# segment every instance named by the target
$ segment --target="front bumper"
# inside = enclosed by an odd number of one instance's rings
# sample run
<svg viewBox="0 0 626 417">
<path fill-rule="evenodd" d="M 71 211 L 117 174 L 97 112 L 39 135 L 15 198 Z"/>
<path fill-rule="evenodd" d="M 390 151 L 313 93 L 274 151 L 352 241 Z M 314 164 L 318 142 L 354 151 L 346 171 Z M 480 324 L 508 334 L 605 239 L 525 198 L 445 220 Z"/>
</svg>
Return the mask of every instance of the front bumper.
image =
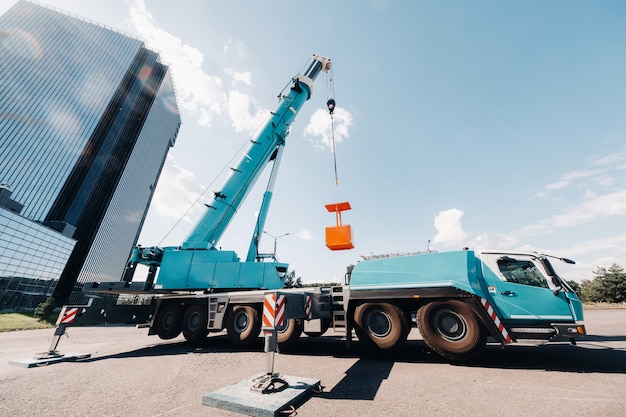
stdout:
<svg viewBox="0 0 626 417">
<path fill-rule="evenodd" d="M 574 338 L 586 335 L 586 330 L 584 324 L 569 323 L 571 324 L 561 323 L 552 324 L 556 332 L 552 340 L 567 340 L 571 341 Z"/>
</svg>

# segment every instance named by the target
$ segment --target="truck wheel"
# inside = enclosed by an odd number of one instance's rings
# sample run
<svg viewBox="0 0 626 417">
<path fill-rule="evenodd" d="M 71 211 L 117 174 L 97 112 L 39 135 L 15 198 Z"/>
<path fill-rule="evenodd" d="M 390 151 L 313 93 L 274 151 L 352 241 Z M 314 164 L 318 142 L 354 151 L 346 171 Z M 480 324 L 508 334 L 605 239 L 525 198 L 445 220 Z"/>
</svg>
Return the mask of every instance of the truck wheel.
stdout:
<svg viewBox="0 0 626 417">
<path fill-rule="evenodd" d="M 156 334 L 162 339 L 166 340 L 176 338 L 181 332 L 181 317 L 182 313 L 180 307 L 173 305 L 162 307 L 155 320 Z"/>
<path fill-rule="evenodd" d="M 227 336 L 231 343 L 237 346 L 246 346 L 250 344 L 258 338 L 261 328 L 261 321 L 260 321 L 257 309 L 252 306 L 246 305 L 238 305 L 233 307 L 228 317 L 227 324 Z"/>
<path fill-rule="evenodd" d="M 290 347 L 294 345 L 298 340 L 302 333 L 303 329 L 303 324 L 302 320 L 298 319 L 287 319 L 289 320 L 284 320 L 284 324 L 281 326 L 277 326 L 277 342 L 280 348 L 285 349 Z"/>
<path fill-rule="evenodd" d="M 205 339 L 208 333 L 207 324 L 207 315 L 208 317 L 207 307 L 202 305 L 192 305 L 188 307 L 183 316 L 182 325 L 182 333 L 186 340 L 190 342 L 196 342 Z"/>
<path fill-rule="evenodd" d="M 487 335 L 478 318 L 468 304 L 454 299 L 442 302 L 432 302 L 421 307 L 418 311 L 418 322 L 419 330 L 427 345 L 433 350 L 442 356 L 455 361 L 463 361 L 473 359 L 482 353 L 486 344 Z"/>
<path fill-rule="evenodd" d="M 354 314 L 354 328 L 358 338 L 368 350 L 374 353 L 394 353 L 401 349 L 407 338 L 410 329 L 406 317 L 401 310 L 397 306 L 386 303 L 365 303 L 357 307 Z"/>
<path fill-rule="evenodd" d="M 304 331 L 305 334 L 309 337 L 319 337 L 323 335 L 330 327 L 331 321 L 329 318 L 323 318 L 321 319 L 320 320 L 320 327 L 321 325 L 320 331 Z"/>
</svg>

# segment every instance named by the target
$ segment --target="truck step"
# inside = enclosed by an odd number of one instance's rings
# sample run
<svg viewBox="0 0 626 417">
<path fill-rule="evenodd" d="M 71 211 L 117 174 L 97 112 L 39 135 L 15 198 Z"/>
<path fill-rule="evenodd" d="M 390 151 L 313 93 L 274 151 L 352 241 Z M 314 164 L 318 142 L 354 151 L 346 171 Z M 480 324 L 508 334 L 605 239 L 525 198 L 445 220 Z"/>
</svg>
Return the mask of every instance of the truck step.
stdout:
<svg viewBox="0 0 626 417">
<path fill-rule="evenodd" d="M 224 306 L 226 302 L 223 297 L 216 296 L 214 297 L 209 297 L 208 306 L 208 328 L 212 330 L 221 330 L 223 322 L 224 310 Z"/>
<path fill-rule="evenodd" d="M 346 328 L 347 324 L 347 320 L 346 307 L 345 301 L 348 299 L 347 294 L 347 290 L 343 287 L 332 287 L 332 311 L 333 327 L 334 329 L 341 328 Z"/>
<path fill-rule="evenodd" d="M 523 340 L 548 340 L 556 336 L 556 331 L 553 327 L 548 328 L 544 327 L 528 327 L 530 328 L 522 327 L 517 327 L 515 328 L 510 328 L 510 332 L 514 339 L 518 341 Z"/>
<path fill-rule="evenodd" d="M 556 332 L 554 328 L 510 328 L 511 332 L 520 333 L 530 333 L 549 334 L 555 334 Z"/>
</svg>

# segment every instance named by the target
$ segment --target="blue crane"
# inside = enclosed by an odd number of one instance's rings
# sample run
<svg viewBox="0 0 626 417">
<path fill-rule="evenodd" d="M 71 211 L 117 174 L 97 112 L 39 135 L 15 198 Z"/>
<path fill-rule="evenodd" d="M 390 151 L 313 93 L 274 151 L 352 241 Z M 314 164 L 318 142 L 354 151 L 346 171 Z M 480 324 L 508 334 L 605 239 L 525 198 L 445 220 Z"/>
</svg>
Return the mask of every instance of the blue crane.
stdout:
<svg viewBox="0 0 626 417">
<path fill-rule="evenodd" d="M 232 170 L 219 191 L 215 191 L 211 202 L 206 205 L 208 209 L 179 247 L 134 247 L 128 265 L 144 264 L 155 270 L 160 267 L 159 275 L 154 283 L 155 290 L 197 290 L 226 291 L 236 289 L 275 289 L 283 287 L 288 264 L 268 261 L 257 252 L 271 201 L 275 182 L 286 138 L 290 127 L 305 102 L 311 97 L 314 80 L 321 71 L 328 72 L 331 67 L 331 60 L 314 54 L 305 72 L 293 77 L 288 91 L 280 96 L 280 100 L 262 127 L 250 141 L 237 165 Z M 246 258 L 243 263 L 234 251 L 218 249 L 216 245 L 251 189 L 271 161 L 272 168 Z"/>
</svg>

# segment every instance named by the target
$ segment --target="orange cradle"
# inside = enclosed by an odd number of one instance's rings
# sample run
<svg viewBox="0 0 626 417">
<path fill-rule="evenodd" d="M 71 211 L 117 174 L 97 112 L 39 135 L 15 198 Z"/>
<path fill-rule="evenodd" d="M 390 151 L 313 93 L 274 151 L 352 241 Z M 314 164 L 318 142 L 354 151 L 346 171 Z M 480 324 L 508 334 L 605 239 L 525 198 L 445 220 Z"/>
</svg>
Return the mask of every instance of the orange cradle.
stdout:
<svg viewBox="0 0 626 417">
<path fill-rule="evenodd" d="M 328 212 L 336 212 L 336 226 L 327 227 L 325 230 L 326 242 L 327 247 L 332 250 L 340 250 L 353 249 L 354 247 L 352 240 L 352 231 L 350 225 L 343 225 L 342 222 L 341 212 L 352 209 L 348 202 L 343 202 L 339 203 L 336 203 L 325 205 Z"/>
</svg>

